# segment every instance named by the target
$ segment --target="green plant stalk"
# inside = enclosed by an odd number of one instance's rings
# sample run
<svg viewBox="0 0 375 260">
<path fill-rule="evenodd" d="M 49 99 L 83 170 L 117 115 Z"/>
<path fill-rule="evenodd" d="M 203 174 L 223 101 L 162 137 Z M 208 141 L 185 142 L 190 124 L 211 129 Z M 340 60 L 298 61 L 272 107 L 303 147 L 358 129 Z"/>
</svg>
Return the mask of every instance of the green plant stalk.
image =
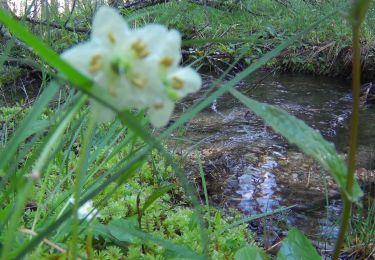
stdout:
<svg viewBox="0 0 375 260">
<path fill-rule="evenodd" d="M 197 158 L 199 170 L 202 182 L 202 185 L 204 193 L 206 206 L 209 207 L 209 200 L 208 195 L 206 182 L 205 178 L 204 171 L 200 154 L 199 153 Z"/>
<path fill-rule="evenodd" d="M 87 164 L 89 151 L 92 138 L 95 131 L 95 119 L 91 116 L 90 116 L 87 129 L 86 129 L 82 146 L 82 152 L 79 159 L 77 166 L 76 175 L 76 181 L 73 193 L 74 200 L 73 209 L 72 230 L 72 234 L 70 246 L 69 259 L 77 259 L 77 250 L 79 230 L 79 223 L 78 212 L 80 204 L 81 189 L 82 189 L 85 175 L 87 170 Z"/>
<path fill-rule="evenodd" d="M 360 95 L 360 84 L 361 62 L 360 30 L 366 8 L 363 3 L 370 2 L 365 0 L 363 1 L 357 1 L 354 5 L 352 32 L 353 51 L 352 72 L 352 94 L 353 96 L 352 113 L 350 129 L 350 147 L 348 161 L 348 170 L 346 190 L 347 194 L 351 196 L 353 187 L 355 172 L 357 143 L 359 119 Z M 336 242 L 334 252 L 332 258 L 333 260 L 337 260 L 339 257 L 341 248 L 345 239 L 345 235 L 347 231 L 351 214 L 352 202 L 348 196 L 342 195 L 343 203 L 343 210 L 340 227 L 340 231 Z"/>
</svg>

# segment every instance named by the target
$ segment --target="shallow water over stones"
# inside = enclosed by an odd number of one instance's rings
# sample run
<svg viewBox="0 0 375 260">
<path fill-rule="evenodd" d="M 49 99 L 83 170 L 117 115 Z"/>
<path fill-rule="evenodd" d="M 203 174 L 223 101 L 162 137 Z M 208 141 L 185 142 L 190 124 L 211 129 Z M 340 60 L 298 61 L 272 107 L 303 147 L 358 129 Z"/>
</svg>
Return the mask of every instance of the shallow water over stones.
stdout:
<svg viewBox="0 0 375 260">
<path fill-rule="evenodd" d="M 275 133 L 245 107 L 229 95 L 225 95 L 214 102 L 211 107 L 197 115 L 186 127 L 186 137 L 197 145 L 191 156 L 193 163 L 199 150 L 203 162 L 209 196 L 212 202 L 225 208 L 237 208 L 246 216 L 270 211 L 285 206 L 296 205 L 291 209 L 261 222 L 253 222 L 249 225 L 262 235 L 265 246 L 270 246 L 279 240 L 290 226 L 296 226 L 308 235 L 318 246 L 322 252 L 330 250 L 333 239 L 337 235 L 338 229 L 336 224 L 340 211 L 339 195 L 333 180 L 310 158 L 301 153 L 295 146 L 289 144 L 280 136 Z M 335 143 L 340 153 L 345 154 L 348 136 L 348 126 L 351 107 L 351 98 L 348 83 L 325 78 L 316 78 L 303 75 L 276 75 L 259 82 L 264 75 L 258 75 L 239 87 L 240 91 L 259 101 L 277 105 L 304 121 L 312 127 L 319 130 L 325 138 Z M 368 108 L 361 111 L 361 121 L 358 168 L 371 168 L 375 141 L 375 112 L 374 108 Z M 196 164 L 189 167 L 192 172 L 196 172 Z"/>
</svg>

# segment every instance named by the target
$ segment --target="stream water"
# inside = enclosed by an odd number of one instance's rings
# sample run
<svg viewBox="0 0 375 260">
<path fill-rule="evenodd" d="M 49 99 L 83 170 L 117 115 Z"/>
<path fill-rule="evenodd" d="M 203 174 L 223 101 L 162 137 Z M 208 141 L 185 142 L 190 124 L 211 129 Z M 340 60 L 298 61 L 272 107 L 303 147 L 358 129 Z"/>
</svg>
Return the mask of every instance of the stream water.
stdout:
<svg viewBox="0 0 375 260">
<path fill-rule="evenodd" d="M 278 209 L 283 206 L 296 205 L 293 208 L 264 220 L 251 222 L 249 226 L 258 233 L 267 247 L 279 241 L 291 226 L 295 226 L 304 232 L 317 246 L 323 254 L 329 254 L 333 240 L 337 235 L 338 230 L 337 223 L 341 208 L 338 192 L 332 180 L 313 160 L 302 153 L 294 146 L 290 145 L 280 136 L 276 134 L 258 118 L 231 96 L 225 95 L 214 102 L 211 107 L 197 115 L 186 127 L 186 138 L 194 142 L 197 146 L 191 156 L 196 159 L 196 150 L 201 156 L 206 176 L 207 188 L 211 202 L 226 209 L 235 208 L 247 216 Z M 321 132 L 324 137 L 335 144 L 339 152 L 344 155 L 347 149 L 349 119 L 351 107 L 350 83 L 324 78 L 318 78 L 302 75 L 279 75 L 260 80 L 265 75 L 259 74 L 252 78 L 238 88 L 242 92 L 258 100 L 279 106 Z M 371 169 L 375 140 L 375 108 L 361 109 L 358 168 Z M 196 171 L 196 165 L 191 167 L 192 172 Z M 197 178 L 197 188 L 201 187 Z"/>
</svg>

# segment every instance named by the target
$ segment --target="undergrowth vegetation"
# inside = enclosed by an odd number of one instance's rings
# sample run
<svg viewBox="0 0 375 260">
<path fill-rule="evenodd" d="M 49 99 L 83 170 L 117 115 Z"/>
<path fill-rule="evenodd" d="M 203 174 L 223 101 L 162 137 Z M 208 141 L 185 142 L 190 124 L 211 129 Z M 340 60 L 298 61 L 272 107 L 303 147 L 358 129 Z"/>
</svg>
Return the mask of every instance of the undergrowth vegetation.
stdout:
<svg viewBox="0 0 375 260">
<path fill-rule="evenodd" d="M 160 3 L 139 9 L 135 7 L 120 9 L 122 13 L 132 27 L 136 27 L 146 23 L 161 23 L 173 28 L 180 30 L 183 36 L 185 50 L 192 49 L 184 55 L 190 62 L 201 58 L 201 66 L 219 73 L 233 61 L 235 55 L 244 54 L 242 61 L 236 65 L 241 69 L 255 61 L 282 42 L 318 20 L 328 13 L 347 8 L 347 3 L 338 1 L 307 1 L 299 0 L 287 1 L 263 0 L 261 1 L 241 1 L 237 4 L 230 3 L 226 5 L 220 2 L 212 1 L 207 6 L 191 1 L 175 1 Z M 306 33 L 299 41 L 290 46 L 275 59 L 268 62 L 267 67 L 271 69 L 310 73 L 324 75 L 350 77 L 351 63 L 351 34 L 350 23 L 345 12 L 341 12 L 336 19 L 331 19 Z M 44 13 L 42 19 L 43 23 L 30 19 L 26 23 L 39 37 L 56 51 L 61 52 L 67 48 L 86 39 L 91 26 L 89 17 L 93 16 L 93 8 L 86 5 L 80 5 L 71 12 L 58 13 L 50 6 L 51 11 Z M 371 6 L 367 17 L 363 25 L 361 39 L 363 49 L 362 56 L 364 61 L 362 69 L 364 80 L 373 79 L 374 45 L 375 6 Z M 27 47 L 16 42 L 16 46 L 12 49 L 13 57 L 7 59 L 6 64 L 17 64 L 24 68 L 32 69 L 42 74 L 46 73 L 37 56 L 32 55 Z M 4 87 L 13 78 L 17 77 L 17 73 L 3 73 L 9 77 L 0 78 L 0 85 Z M 211 39 L 208 43 L 201 39 Z"/>
<path fill-rule="evenodd" d="M 306 124 L 277 107 L 255 101 L 235 89 L 235 85 L 258 69 L 266 67 L 335 75 L 352 68 L 345 62 L 340 68 L 335 64 L 341 60 L 353 61 L 353 77 L 354 101 L 359 95 L 359 76 L 360 40 L 365 47 L 367 70 L 372 68 L 373 15 L 364 22 L 362 39 L 358 32 L 371 1 L 361 0 L 352 5 L 337 6 L 336 1 L 319 2 L 296 0 L 286 2 L 263 0 L 257 1 L 224 2 L 220 4 L 183 1 L 163 3 L 139 9 L 135 8 L 119 9 L 131 30 L 121 24 L 91 23 L 96 9 L 85 1 L 73 12 L 60 13 L 47 5 L 42 11 L 40 19 L 11 16 L 6 7 L 0 10 L 0 22 L 2 26 L 2 52 L 0 58 L 0 85 L 3 92 L 26 73 L 24 84 L 38 86 L 35 100 L 29 97 L 28 87 L 21 87 L 25 101 L 18 97 L 15 106 L 1 106 L 0 165 L 0 254 L 3 259 L 58 257 L 73 259 L 270 259 L 247 226 L 249 221 L 283 211 L 287 208 L 243 218 L 237 211 L 227 212 L 209 206 L 207 191 L 203 202 L 196 192 L 184 170 L 186 154 L 176 154 L 171 144 L 163 143 L 173 133 L 183 133 L 184 124 L 227 91 L 289 141 L 321 164 L 332 176 L 340 190 L 344 204 L 340 233 L 332 257 L 337 260 L 342 249 L 353 203 L 359 204 L 363 194 L 354 175 L 356 136 L 357 103 L 354 103 L 349 168 L 337 153 L 334 146 Z M 277 253 L 277 259 L 320 259 L 319 255 L 311 242 L 297 229 L 291 228 Z M 215 69 L 219 76 L 199 99 L 174 122 L 167 123 L 176 101 L 199 88 L 202 82 L 193 69 Z M 177 33 L 164 43 L 163 35 L 142 34 L 139 30 L 147 23 L 159 23 L 182 31 L 183 60 L 189 71 L 179 65 L 180 60 L 170 55 L 169 45 L 179 52 L 180 40 Z M 88 40 L 91 28 L 90 48 L 83 49 L 82 60 L 62 55 L 67 48 Z M 358 215 L 359 221 L 352 219 L 351 224 L 359 229 L 375 229 L 370 210 Z M 116 120 L 100 122 L 98 114 L 105 110 L 117 115 Z M 352 235 L 357 242 L 373 245 L 370 237 Z M 102 7 L 113 15 L 107 19 L 120 19 L 116 10 Z M 227 77 L 234 67 L 242 71 L 232 77 Z M 132 43 L 123 34 L 130 37 L 137 36 Z M 151 126 L 166 126 L 155 131 Z M 205 176 L 200 172 L 204 190 Z M 102 52 L 92 53 L 97 46 Z M 363 254 L 372 254 L 370 249 Z M 370 15 L 375 11 L 371 6 Z"/>
<path fill-rule="evenodd" d="M 315 22 L 325 15 L 338 9 L 346 8 L 348 4 L 344 1 L 305 1 L 301 0 L 285 1 L 263 0 L 261 1 L 242 1 L 237 4 L 228 5 L 210 4 L 205 8 L 193 2 L 171 2 L 155 7 L 150 7 L 149 11 L 155 11 L 155 15 L 151 14 L 144 19 L 148 22 L 160 22 L 182 31 L 188 40 L 186 45 L 191 46 L 195 38 L 215 39 L 229 38 L 238 38 L 247 39 L 248 42 L 242 44 L 238 39 L 236 44 L 217 43 L 202 44 L 196 53 L 197 57 L 204 56 L 210 61 L 210 57 L 215 58 L 215 54 L 220 53 L 219 58 L 223 56 L 227 58 L 219 61 L 219 66 L 225 66 L 225 62 L 233 61 L 233 54 L 241 52 L 243 46 L 247 47 L 243 63 L 250 64 L 282 42 Z M 324 75 L 350 77 L 352 52 L 351 51 L 351 28 L 346 14 L 342 13 L 340 18 L 329 20 L 305 34 L 303 38 L 282 52 L 278 58 L 268 63 L 269 68 L 298 72 L 303 72 Z M 374 45 L 374 25 L 375 9 L 373 5 L 369 10 L 369 14 L 362 28 L 361 41 L 363 45 L 364 75 L 365 79 L 372 79 Z M 211 61 L 211 67 L 215 70 L 215 62 Z"/>
</svg>

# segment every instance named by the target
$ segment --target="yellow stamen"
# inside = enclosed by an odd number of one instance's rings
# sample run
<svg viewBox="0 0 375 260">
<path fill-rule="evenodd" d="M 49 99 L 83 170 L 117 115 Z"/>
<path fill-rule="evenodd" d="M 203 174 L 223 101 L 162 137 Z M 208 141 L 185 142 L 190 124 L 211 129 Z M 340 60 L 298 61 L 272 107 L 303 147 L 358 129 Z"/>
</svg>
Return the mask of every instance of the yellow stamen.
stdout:
<svg viewBox="0 0 375 260">
<path fill-rule="evenodd" d="M 167 56 L 165 57 L 160 60 L 160 64 L 166 67 L 170 67 L 173 63 L 173 59 Z"/>
<path fill-rule="evenodd" d="M 142 78 L 139 75 L 135 74 L 137 75 L 132 75 L 130 78 L 130 82 L 137 87 L 141 89 L 144 88 L 145 84 L 146 84 L 146 80 Z"/>
<path fill-rule="evenodd" d="M 97 72 L 101 67 L 100 60 L 103 57 L 99 54 L 95 54 L 97 55 L 94 55 L 91 59 L 89 63 L 89 72 L 93 74 Z"/>
<path fill-rule="evenodd" d="M 158 104 L 154 104 L 154 108 L 157 109 L 161 109 L 165 106 L 164 105 L 163 103 L 156 103 Z"/>
<path fill-rule="evenodd" d="M 184 84 L 184 81 L 176 77 L 173 77 L 172 80 L 172 84 L 173 88 L 178 89 L 179 89 L 183 88 Z"/>
<path fill-rule="evenodd" d="M 147 45 L 144 43 L 139 39 L 138 38 L 131 46 L 131 47 L 139 58 L 144 58 L 148 56 L 149 54 L 149 52 L 147 48 Z"/>
<path fill-rule="evenodd" d="M 109 32 L 107 35 L 109 40 L 111 44 L 115 44 L 116 42 L 116 38 L 112 32 Z"/>
</svg>

